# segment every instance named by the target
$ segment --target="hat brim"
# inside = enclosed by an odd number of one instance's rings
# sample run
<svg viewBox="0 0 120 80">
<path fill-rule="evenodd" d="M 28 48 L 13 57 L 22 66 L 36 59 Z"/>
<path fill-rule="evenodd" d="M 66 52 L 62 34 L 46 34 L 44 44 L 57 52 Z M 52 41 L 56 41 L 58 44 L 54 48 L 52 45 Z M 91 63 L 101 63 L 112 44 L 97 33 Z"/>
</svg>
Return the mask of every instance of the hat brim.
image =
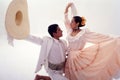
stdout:
<svg viewBox="0 0 120 80">
<path fill-rule="evenodd" d="M 5 20 L 6 32 L 7 30 L 8 34 L 16 39 L 22 39 L 26 38 L 29 34 L 30 30 L 29 26 L 28 11 L 27 1 L 25 0 L 13 0 L 8 7 Z"/>
</svg>

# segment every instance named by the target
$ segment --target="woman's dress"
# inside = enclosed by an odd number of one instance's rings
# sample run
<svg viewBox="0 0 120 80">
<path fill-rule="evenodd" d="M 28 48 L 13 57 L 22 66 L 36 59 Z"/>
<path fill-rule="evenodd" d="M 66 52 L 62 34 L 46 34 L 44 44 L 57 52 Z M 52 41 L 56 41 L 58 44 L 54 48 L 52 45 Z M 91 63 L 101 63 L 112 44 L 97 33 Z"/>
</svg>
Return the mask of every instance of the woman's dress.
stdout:
<svg viewBox="0 0 120 80">
<path fill-rule="evenodd" d="M 70 79 L 68 80 L 110 80 L 119 72 L 120 66 L 120 39 L 119 37 L 113 38 L 115 37 L 110 37 L 110 36 L 97 33 L 89 31 L 88 29 L 82 29 L 76 36 L 72 36 L 70 35 L 72 31 L 73 30 L 68 30 L 68 35 L 67 37 L 69 45 L 68 56 L 68 58 L 66 62 L 65 71 L 66 77 Z M 85 47 L 86 43 L 87 42 L 92 43 L 94 44 L 88 47 Z"/>
</svg>

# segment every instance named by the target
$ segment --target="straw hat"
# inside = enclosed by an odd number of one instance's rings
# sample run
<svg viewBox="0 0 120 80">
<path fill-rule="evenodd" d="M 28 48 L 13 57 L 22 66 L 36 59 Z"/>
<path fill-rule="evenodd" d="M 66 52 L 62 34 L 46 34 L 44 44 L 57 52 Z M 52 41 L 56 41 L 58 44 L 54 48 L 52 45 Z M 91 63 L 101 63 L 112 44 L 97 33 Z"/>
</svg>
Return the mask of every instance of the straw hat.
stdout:
<svg viewBox="0 0 120 80">
<path fill-rule="evenodd" d="M 11 36 L 16 39 L 23 39 L 27 37 L 29 33 L 30 29 L 29 31 L 29 26 L 28 11 L 27 0 L 12 0 L 12 1 L 8 7 L 5 19 L 5 24 L 7 33 Z"/>
</svg>

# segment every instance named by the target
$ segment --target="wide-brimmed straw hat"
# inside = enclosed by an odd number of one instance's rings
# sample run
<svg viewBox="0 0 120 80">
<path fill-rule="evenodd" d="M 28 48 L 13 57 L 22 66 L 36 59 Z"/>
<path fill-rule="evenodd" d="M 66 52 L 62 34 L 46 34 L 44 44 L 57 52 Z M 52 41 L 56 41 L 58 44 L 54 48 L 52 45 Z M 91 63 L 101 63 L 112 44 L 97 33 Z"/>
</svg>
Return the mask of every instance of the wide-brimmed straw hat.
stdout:
<svg viewBox="0 0 120 80">
<path fill-rule="evenodd" d="M 30 31 L 29 26 L 28 10 L 27 0 L 12 0 L 12 1 L 8 7 L 6 14 L 5 21 L 5 25 L 7 33 L 11 36 L 16 39 L 22 39 L 26 38 L 29 34 Z"/>
</svg>

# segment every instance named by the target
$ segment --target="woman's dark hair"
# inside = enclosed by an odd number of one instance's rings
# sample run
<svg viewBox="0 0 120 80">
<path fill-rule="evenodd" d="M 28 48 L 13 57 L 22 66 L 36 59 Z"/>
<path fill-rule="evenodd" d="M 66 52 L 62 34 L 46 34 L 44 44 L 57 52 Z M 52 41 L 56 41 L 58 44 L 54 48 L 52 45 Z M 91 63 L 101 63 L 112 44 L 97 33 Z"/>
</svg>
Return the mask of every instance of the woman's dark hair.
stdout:
<svg viewBox="0 0 120 80">
<path fill-rule="evenodd" d="M 49 24 L 48 31 L 48 33 L 52 36 L 50 37 L 54 37 L 53 34 L 54 33 L 56 33 L 58 26 L 58 24 L 51 24 L 50 26 Z"/>
<path fill-rule="evenodd" d="M 78 27 L 82 27 L 86 25 L 85 24 L 83 25 L 81 24 L 83 20 L 82 17 L 78 16 L 75 16 L 73 17 L 76 23 L 79 23 Z"/>
</svg>

